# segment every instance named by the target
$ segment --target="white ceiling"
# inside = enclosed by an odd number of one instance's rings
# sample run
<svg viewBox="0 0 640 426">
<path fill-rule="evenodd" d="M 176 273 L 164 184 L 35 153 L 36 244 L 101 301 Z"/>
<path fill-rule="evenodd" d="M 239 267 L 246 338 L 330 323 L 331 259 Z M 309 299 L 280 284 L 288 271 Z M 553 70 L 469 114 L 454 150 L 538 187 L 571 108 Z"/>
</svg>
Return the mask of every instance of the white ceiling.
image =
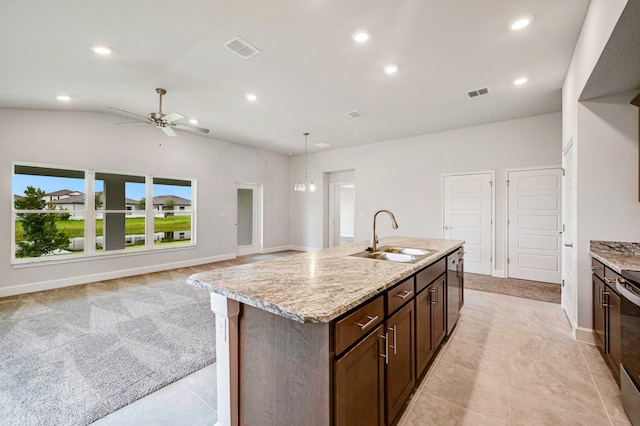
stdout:
<svg viewBox="0 0 640 426">
<path fill-rule="evenodd" d="M 209 128 L 211 137 L 283 153 L 304 151 L 303 132 L 309 131 L 309 151 L 319 151 L 313 143 L 326 142 L 337 148 L 558 111 L 561 107 L 561 88 L 588 5 L 588 0 L 341 0 L 251 0 L 170 2 L 161 0 L 58 1 L 24 0 L 3 2 L 0 17 L 0 107 L 13 108 L 75 110 L 108 112 L 112 106 L 144 115 L 158 110 L 157 86 L 167 89 L 162 112 L 176 111 L 199 120 L 198 126 Z M 238 35 L 262 52 L 245 60 L 224 47 L 225 43 Z M 517 33 L 508 24 L 521 15 L 533 15 L 533 24 Z M 357 45 L 350 36 L 358 29 L 365 29 L 373 36 L 365 45 Z M 115 50 L 110 57 L 100 57 L 89 49 L 96 44 L 107 44 Z M 466 91 L 489 86 L 491 94 L 469 100 Z M 385 75 L 383 67 L 390 62 L 400 66 L 396 75 Z M 513 86 L 513 79 L 528 75 L 529 81 L 525 86 Z M 367 117 L 354 119 L 345 114 L 358 108 Z M 69 94 L 73 99 L 65 105 L 55 99 L 58 94 Z M 252 103 L 245 99 L 246 93 L 256 93 L 258 100 Z M 114 115 L 114 122 L 127 120 Z"/>
</svg>

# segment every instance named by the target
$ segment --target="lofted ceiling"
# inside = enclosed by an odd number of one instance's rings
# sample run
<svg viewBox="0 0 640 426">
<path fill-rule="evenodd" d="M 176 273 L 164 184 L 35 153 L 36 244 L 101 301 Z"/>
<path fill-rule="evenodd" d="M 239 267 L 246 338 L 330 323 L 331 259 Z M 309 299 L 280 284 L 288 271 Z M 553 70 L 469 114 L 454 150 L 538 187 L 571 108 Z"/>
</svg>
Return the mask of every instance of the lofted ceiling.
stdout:
<svg viewBox="0 0 640 426">
<path fill-rule="evenodd" d="M 561 89 L 589 2 L 585 0 L 455 0 L 343 0 L 240 0 L 226 1 L 196 0 L 180 3 L 159 0 L 59 1 L 24 0 L 3 2 L 0 18 L 0 107 L 111 112 L 110 106 L 145 115 L 158 110 L 157 86 L 167 89 L 162 112 L 177 112 L 199 121 L 198 126 L 210 128 L 209 137 L 287 154 L 304 151 L 303 132 L 309 131 L 309 151 L 332 149 L 559 111 L 561 107 Z M 261 51 L 245 60 L 224 45 L 239 36 Z M 533 16 L 532 24 L 519 31 L 510 30 L 509 23 L 523 15 Z M 113 53 L 103 58 L 89 49 L 97 44 L 111 46 Z M 351 35 L 364 28 L 372 37 L 364 44 L 355 43 Z M 486 87 L 491 91 L 486 95 L 469 99 L 466 91 Z M 398 72 L 390 76 L 384 72 L 386 64 L 397 64 Z M 345 113 L 359 109 L 366 116 L 354 119 Z M 513 86 L 513 81 L 523 75 L 529 79 L 525 85 Z M 55 98 L 61 94 L 69 95 L 72 100 L 62 103 Z M 257 95 L 256 102 L 245 99 L 248 92 Z M 318 149 L 314 144 L 322 142 L 332 146 Z M 113 123 L 128 120 L 115 114 Z"/>
</svg>

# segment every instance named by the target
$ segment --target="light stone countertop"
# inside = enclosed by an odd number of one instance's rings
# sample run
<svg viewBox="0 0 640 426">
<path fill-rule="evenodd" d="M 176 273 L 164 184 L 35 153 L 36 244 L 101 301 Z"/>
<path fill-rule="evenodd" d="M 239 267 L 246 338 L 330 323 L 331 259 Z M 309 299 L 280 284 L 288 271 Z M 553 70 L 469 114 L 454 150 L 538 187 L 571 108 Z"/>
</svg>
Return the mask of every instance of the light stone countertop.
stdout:
<svg viewBox="0 0 640 426">
<path fill-rule="evenodd" d="M 403 263 L 355 257 L 349 255 L 365 250 L 368 244 L 364 242 L 298 254 L 265 261 L 218 269 L 192 275 L 187 279 L 187 283 L 251 306 L 256 307 L 298 322 L 326 323 L 375 296 L 400 281 L 463 245 L 465 241 L 403 237 L 380 238 L 379 247 L 389 245 L 434 250 L 432 254 L 415 263 Z"/>
<path fill-rule="evenodd" d="M 640 270 L 640 245 L 637 243 L 609 241 L 591 241 L 590 246 L 590 253 L 592 257 L 598 260 L 617 273 L 621 273 L 622 270 Z"/>
</svg>

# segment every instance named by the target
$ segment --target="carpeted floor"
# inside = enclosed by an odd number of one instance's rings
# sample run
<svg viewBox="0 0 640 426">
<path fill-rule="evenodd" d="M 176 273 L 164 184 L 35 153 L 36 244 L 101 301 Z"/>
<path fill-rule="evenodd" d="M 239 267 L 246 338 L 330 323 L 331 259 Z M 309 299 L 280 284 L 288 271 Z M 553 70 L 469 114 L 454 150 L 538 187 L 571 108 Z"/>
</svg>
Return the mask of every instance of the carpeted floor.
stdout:
<svg viewBox="0 0 640 426">
<path fill-rule="evenodd" d="M 297 252 L 289 251 L 265 255 L 245 256 L 232 260 L 205 265 L 137 276 L 0 299 L 0 425 L 86 425 L 215 361 L 214 333 L 215 318 L 209 307 L 209 292 L 186 284 L 185 280 L 191 274 L 210 269 L 263 260 Z"/>
<path fill-rule="evenodd" d="M 475 290 L 508 295 L 524 298 L 554 303 L 560 304 L 561 300 L 561 286 L 558 284 L 553 284 L 535 281 L 509 278 L 498 278 L 486 275 L 473 274 L 464 272 L 464 282 L 465 288 Z"/>
</svg>

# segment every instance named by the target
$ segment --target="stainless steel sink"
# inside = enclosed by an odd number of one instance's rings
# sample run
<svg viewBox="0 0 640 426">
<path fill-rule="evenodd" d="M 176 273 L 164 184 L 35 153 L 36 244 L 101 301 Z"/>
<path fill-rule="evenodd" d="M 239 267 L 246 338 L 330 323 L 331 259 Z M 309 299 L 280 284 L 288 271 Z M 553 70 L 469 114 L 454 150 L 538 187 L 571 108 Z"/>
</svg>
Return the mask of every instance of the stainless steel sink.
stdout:
<svg viewBox="0 0 640 426">
<path fill-rule="evenodd" d="M 356 253 L 350 256 L 360 257 L 379 260 L 383 260 L 400 263 L 413 263 L 429 255 L 431 251 L 421 249 L 385 246 L 379 248 L 375 251 L 365 251 Z"/>
<path fill-rule="evenodd" d="M 410 255 L 415 256 L 425 256 L 431 253 L 431 251 L 422 249 L 412 248 L 408 248 L 388 246 L 380 247 L 377 251 L 385 252 L 390 253 L 397 253 Z"/>
</svg>

